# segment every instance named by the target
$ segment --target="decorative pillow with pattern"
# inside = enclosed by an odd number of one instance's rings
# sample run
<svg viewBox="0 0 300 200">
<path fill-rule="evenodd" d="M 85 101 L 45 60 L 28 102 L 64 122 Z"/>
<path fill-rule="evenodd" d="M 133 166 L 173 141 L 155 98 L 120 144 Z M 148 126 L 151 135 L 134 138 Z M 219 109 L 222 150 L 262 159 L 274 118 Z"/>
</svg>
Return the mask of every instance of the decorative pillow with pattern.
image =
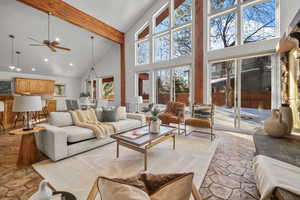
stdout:
<svg viewBox="0 0 300 200">
<path fill-rule="evenodd" d="M 130 178 L 124 179 L 112 179 L 104 177 L 99 177 L 96 183 L 98 192 L 97 193 L 97 199 L 108 200 L 189 200 L 192 192 L 192 182 L 194 174 L 192 173 L 184 173 L 180 174 L 140 174 L 136 176 Z"/>
</svg>

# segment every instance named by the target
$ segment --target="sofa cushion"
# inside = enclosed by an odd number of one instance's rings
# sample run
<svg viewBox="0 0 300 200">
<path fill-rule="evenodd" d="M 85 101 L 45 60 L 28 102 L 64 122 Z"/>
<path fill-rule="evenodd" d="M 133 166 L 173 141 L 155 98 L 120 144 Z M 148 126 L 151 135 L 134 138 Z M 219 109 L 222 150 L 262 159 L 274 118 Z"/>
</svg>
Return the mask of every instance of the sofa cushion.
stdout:
<svg viewBox="0 0 300 200">
<path fill-rule="evenodd" d="M 117 109 L 117 120 L 123 120 L 127 119 L 126 107 L 120 106 L 118 106 Z"/>
<path fill-rule="evenodd" d="M 125 130 L 136 128 L 141 126 L 141 121 L 133 119 L 127 119 L 125 120 L 120 120 L 117 122 L 110 122 L 110 124 L 113 124 L 115 126 L 118 133 L 123 131 L 127 131 Z"/>
<path fill-rule="evenodd" d="M 63 127 L 63 128 L 67 135 L 67 142 L 72 143 L 79 142 L 85 140 L 92 139 L 96 137 L 94 133 L 91 129 L 83 128 L 76 126 L 70 126 L 66 127 Z"/>
<path fill-rule="evenodd" d="M 100 121 L 102 120 L 102 110 L 103 112 L 102 108 L 97 108 L 96 110 L 95 108 L 96 117 L 97 115 L 97 120 Z"/>
<path fill-rule="evenodd" d="M 71 114 L 68 112 L 50 112 L 49 115 L 48 120 L 49 124 L 54 126 L 61 127 L 70 126 L 74 125 Z"/>
<path fill-rule="evenodd" d="M 102 116 L 102 120 L 100 121 L 105 122 L 116 122 L 118 120 L 117 117 L 117 109 L 104 109 L 103 107 Z"/>
</svg>

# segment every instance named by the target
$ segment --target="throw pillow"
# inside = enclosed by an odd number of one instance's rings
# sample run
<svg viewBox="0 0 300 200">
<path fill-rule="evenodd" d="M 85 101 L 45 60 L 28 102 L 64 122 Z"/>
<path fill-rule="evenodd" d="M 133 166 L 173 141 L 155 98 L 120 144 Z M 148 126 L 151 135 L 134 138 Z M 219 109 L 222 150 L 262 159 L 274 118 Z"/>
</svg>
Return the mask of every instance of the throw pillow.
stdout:
<svg viewBox="0 0 300 200">
<path fill-rule="evenodd" d="M 102 115 L 101 123 L 102 122 L 116 122 L 117 120 L 117 110 L 115 109 L 107 109 L 103 108 Z"/>
<path fill-rule="evenodd" d="M 101 121 L 102 119 L 102 112 L 103 112 L 102 108 L 99 108 L 95 109 L 95 110 L 98 121 Z"/>
<path fill-rule="evenodd" d="M 126 107 L 118 106 L 117 109 L 117 119 L 119 120 L 123 120 L 127 119 Z"/>
<path fill-rule="evenodd" d="M 112 179 L 104 177 L 99 177 L 97 181 L 98 191 L 100 199 L 107 200 L 114 200 L 118 199 L 127 200 L 183 200 L 189 200 L 192 192 L 192 187 L 193 173 L 184 173 L 180 174 L 140 174 L 136 176 L 130 178 L 124 179 Z"/>
</svg>

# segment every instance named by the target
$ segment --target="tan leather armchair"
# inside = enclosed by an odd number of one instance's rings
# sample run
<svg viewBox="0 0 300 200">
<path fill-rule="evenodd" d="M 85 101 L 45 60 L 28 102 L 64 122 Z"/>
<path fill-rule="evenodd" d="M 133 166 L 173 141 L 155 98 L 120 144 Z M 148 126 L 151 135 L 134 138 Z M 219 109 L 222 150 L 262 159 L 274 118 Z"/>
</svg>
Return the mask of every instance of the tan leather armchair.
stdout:
<svg viewBox="0 0 300 200">
<path fill-rule="evenodd" d="M 183 123 L 184 123 L 184 119 L 185 105 L 184 103 L 176 102 L 168 102 L 167 105 L 165 112 L 158 115 L 158 117 L 162 122 L 162 124 L 170 125 L 170 123 L 173 123 L 178 125 L 178 133 L 180 133 L 180 124 Z"/>
</svg>

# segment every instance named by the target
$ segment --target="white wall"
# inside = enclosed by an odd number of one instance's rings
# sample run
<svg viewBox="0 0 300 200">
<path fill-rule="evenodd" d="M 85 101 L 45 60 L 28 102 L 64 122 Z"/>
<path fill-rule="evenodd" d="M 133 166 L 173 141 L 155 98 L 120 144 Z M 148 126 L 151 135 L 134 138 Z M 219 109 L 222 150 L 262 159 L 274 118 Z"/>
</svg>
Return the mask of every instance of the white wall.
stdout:
<svg viewBox="0 0 300 200">
<path fill-rule="evenodd" d="M 118 44 L 113 44 L 113 45 L 107 52 L 100 61 L 96 64 L 96 68 L 95 68 L 97 76 L 100 78 L 108 77 L 113 76 L 114 78 L 114 88 L 115 98 L 114 102 L 111 103 L 114 105 L 120 105 L 121 100 L 120 99 L 120 50 L 120 45 Z M 87 79 L 83 78 L 83 81 Z"/>
<path fill-rule="evenodd" d="M 61 83 L 66 84 L 66 96 L 65 98 L 73 99 L 77 99 L 79 97 L 80 91 L 80 83 L 81 85 L 80 79 L 75 78 L 71 78 L 54 76 L 38 75 L 34 74 L 26 74 L 10 72 L 6 72 L 0 71 L 0 79 L 3 80 L 11 80 L 16 77 L 24 78 L 43 79 L 50 80 L 54 80 L 56 84 L 57 83 Z M 65 99 L 61 97 L 60 97 L 56 97 L 53 99 Z"/>
</svg>

